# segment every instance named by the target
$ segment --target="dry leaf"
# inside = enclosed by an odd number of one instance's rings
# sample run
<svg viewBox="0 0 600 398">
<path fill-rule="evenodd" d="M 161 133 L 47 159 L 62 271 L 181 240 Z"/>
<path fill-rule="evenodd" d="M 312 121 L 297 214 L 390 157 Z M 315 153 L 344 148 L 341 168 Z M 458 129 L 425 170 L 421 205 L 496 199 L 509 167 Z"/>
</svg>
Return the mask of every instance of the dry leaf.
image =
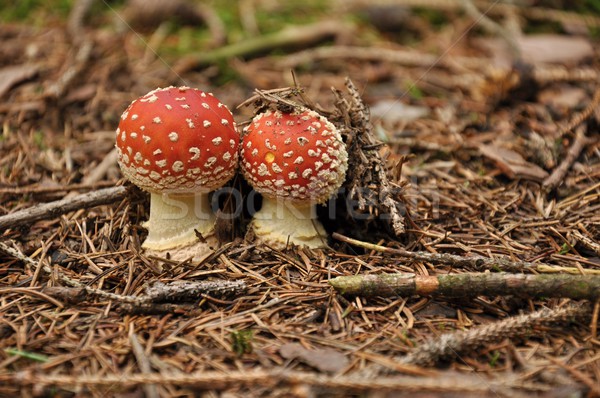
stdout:
<svg viewBox="0 0 600 398">
<path fill-rule="evenodd" d="M 588 40 L 582 37 L 575 37 L 563 35 L 555 35 L 547 34 L 545 35 L 530 35 L 517 38 L 516 40 L 521 52 L 522 60 L 526 63 L 535 65 L 553 63 L 569 65 L 574 65 L 582 61 L 584 58 L 593 56 L 594 52 L 592 46 Z M 476 41 L 478 45 L 489 51 L 493 56 L 494 62 L 496 65 L 509 67 L 514 63 L 505 41 L 501 39 L 481 39 Z"/>
<path fill-rule="evenodd" d="M 39 70 L 39 66 L 35 65 L 20 65 L 7 67 L 0 69 L 0 98 L 14 85 L 22 81 L 30 78 L 34 76 Z"/>
<path fill-rule="evenodd" d="M 541 181 L 545 179 L 548 175 L 546 171 L 538 166 L 525 160 L 519 153 L 509 149 L 493 145 L 482 145 L 479 146 L 479 150 L 482 155 L 494 161 L 499 169 L 510 178 L 520 178 Z"/>
<path fill-rule="evenodd" d="M 322 372 L 326 372 L 335 373 L 342 370 L 348 365 L 349 361 L 347 357 L 335 350 L 329 348 L 307 349 L 298 343 L 289 343 L 281 346 L 279 350 L 280 355 L 286 359 L 297 359 L 306 364 Z"/>
</svg>

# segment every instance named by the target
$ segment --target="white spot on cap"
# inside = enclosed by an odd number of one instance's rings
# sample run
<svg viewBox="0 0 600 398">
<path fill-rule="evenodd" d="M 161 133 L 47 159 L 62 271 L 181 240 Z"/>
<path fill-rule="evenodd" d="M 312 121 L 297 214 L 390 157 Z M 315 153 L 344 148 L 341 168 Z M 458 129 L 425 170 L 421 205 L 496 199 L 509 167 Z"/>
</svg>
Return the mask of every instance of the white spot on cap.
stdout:
<svg viewBox="0 0 600 398">
<path fill-rule="evenodd" d="M 153 118 L 153 123 L 157 124 L 161 124 L 162 122 L 161 118 L 160 117 L 157 117 Z"/>
<path fill-rule="evenodd" d="M 141 127 L 140 125 L 140 130 L 143 131 L 145 130 L 145 126 L 143 124 Z"/>
<path fill-rule="evenodd" d="M 290 179 L 296 179 L 298 178 L 298 174 L 295 172 L 292 172 L 288 173 L 289 180 Z"/>
<path fill-rule="evenodd" d="M 293 156 L 294 151 L 289 151 L 284 153 L 283 152 L 283 157 L 285 158 L 289 158 Z"/>
<path fill-rule="evenodd" d="M 187 110 L 188 109 L 190 109 L 190 106 L 187 104 L 181 104 L 180 107 Z"/>
<path fill-rule="evenodd" d="M 157 149 L 153 151 L 153 155 L 157 156 L 158 155 L 162 154 L 162 150 L 161 149 Z"/>
<path fill-rule="evenodd" d="M 138 134 L 135 132 L 131 132 L 130 135 L 131 138 L 133 139 L 137 138 Z"/>
<path fill-rule="evenodd" d="M 271 175 L 267 167 L 264 163 L 261 163 L 258 167 L 257 171 L 258 175 L 262 177 Z"/>
<path fill-rule="evenodd" d="M 297 141 L 300 146 L 304 146 L 305 144 L 309 143 L 309 140 L 307 138 L 303 137 L 299 137 L 298 136 Z"/>
<path fill-rule="evenodd" d="M 258 154 L 258 149 L 256 148 L 254 148 L 251 153 L 252 156 L 257 156 Z"/>
<path fill-rule="evenodd" d="M 212 167 L 217 160 L 217 158 L 215 157 L 209 157 L 204 165 L 204 168 L 208 168 Z"/>
<path fill-rule="evenodd" d="M 305 169 L 302 173 L 302 177 L 306 179 L 308 179 L 311 175 L 313 171 L 312 169 Z"/>
<path fill-rule="evenodd" d="M 291 136 L 290 138 L 289 136 L 284 142 L 285 145 L 287 145 L 291 144 L 292 140 Z"/>
<path fill-rule="evenodd" d="M 294 164 L 300 164 L 304 162 L 304 158 L 302 156 L 299 156 L 294 160 Z"/>
<path fill-rule="evenodd" d="M 168 136 L 171 142 L 177 142 L 179 137 L 177 132 L 170 132 Z"/>
<path fill-rule="evenodd" d="M 208 120 L 204 120 L 203 123 L 203 125 L 205 128 L 209 128 L 211 126 L 211 122 Z"/>
<path fill-rule="evenodd" d="M 134 158 L 134 160 L 138 163 L 142 162 L 143 158 L 142 154 L 140 152 L 136 152 Z"/>
<path fill-rule="evenodd" d="M 121 133 L 121 140 L 124 141 L 126 140 L 126 133 L 127 132 L 123 131 Z"/>
<path fill-rule="evenodd" d="M 165 104 L 166 109 L 168 110 L 172 110 L 172 106 L 169 104 Z"/>
<path fill-rule="evenodd" d="M 216 146 L 222 143 L 223 140 L 222 137 L 217 137 L 213 139 L 212 138 L 212 143 Z"/>
<path fill-rule="evenodd" d="M 323 165 L 323 163 L 318 161 L 316 162 L 315 163 L 315 169 L 318 171 Z"/>
<path fill-rule="evenodd" d="M 124 120 L 128 117 L 129 112 L 126 109 L 126 112 L 125 110 L 121 116 L 121 119 Z"/>
<path fill-rule="evenodd" d="M 225 119 L 221 119 L 221 123 L 222 125 L 227 126 L 229 125 L 229 121 Z"/>
<path fill-rule="evenodd" d="M 151 171 L 149 175 L 149 178 L 155 181 L 159 181 L 161 179 L 161 175 L 157 172 L 155 171 Z"/>
<path fill-rule="evenodd" d="M 230 152 L 225 152 L 222 157 L 224 161 L 228 161 L 230 160 L 232 156 Z"/>
<path fill-rule="evenodd" d="M 162 159 L 155 162 L 155 164 L 159 167 L 163 168 L 167 166 L 167 161 L 166 159 Z"/>
<path fill-rule="evenodd" d="M 187 118 L 185 119 L 187 123 L 189 128 L 194 128 L 195 126 L 192 120 L 193 119 Z"/>
<path fill-rule="evenodd" d="M 138 114 L 134 114 L 131 116 L 131 120 L 135 120 L 134 121 L 138 119 L 139 115 Z"/>
<path fill-rule="evenodd" d="M 274 151 L 278 150 L 277 149 L 276 145 L 272 144 L 271 143 L 269 139 L 268 138 L 264 140 L 265 146 L 265 147 L 270 150 Z"/>
<path fill-rule="evenodd" d="M 319 155 L 319 153 L 318 152 L 311 149 L 309 149 L 308 152 L 307 152 L 310 157 L 318 157 Z"/>
<path fill-rule="evenodd" d="M 280 166 L 276 163 L 272 163 L 271 168 L 272 166 L 273 171 L 277 173 L 281 173 L 283 171 Z"/>
<path fill-rule="evenodd" d="M 332 160 L 328 154 L 324 153 L 321 157 L 321 159 L 323 162 L 323 163 L 327 164 L 332 162 Z"/>
<path fill-rule="evenodd" d="M 158 98 L 153 92 L 152 95 L 148 97 L 144 98 L 141 99 L 140 102 L 146 102 L 153 103 L 157 101 L 158 99 Z"/>
<path fill-rule="evenodd" d="M 202 103 L 202 106 L 206 109 L 210 109 L 210 106 L 206 103 Z"/>
<path fill-rule="evenodd" d="M 180 161 L 175 161 L 172 166 L 172 170 L 176 172 L 180 172 L 184 170 L 184 163 Z"/>
<path fill-rule="evenodd" d="M 236 141 L 232 139 L 230 139 L 230 144 L 231 148 L 235 148 Z"/>
<path fill-rule="evenodd" d="M 189 152 L 193 154 L 193 155 L 190 160 L 194 161 L 198 159 L 200 157 L 201 151 L 199 148 L 195 147 L 191 147 L 190 149 L 189 147 Z"/>
</svg>

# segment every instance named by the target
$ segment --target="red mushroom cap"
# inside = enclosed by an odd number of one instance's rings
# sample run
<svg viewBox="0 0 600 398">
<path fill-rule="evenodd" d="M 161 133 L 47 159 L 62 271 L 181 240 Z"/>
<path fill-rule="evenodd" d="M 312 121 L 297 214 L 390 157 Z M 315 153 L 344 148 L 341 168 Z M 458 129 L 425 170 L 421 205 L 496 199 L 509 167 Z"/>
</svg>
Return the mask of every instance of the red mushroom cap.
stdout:
<svg viewBox="0 0 600 398">
<path fill-rule="evenodd" d="M 187 87 L 168 87 L 154 90 L 132 102 L 122 115 L 117 131 L 116 144 L 121 170 L 132 183 L 149 192 L 188 193 L 195 191 L 211 191 L 225 184 L 234 174 L 237 167 L 239 138 L 232 115 L 228 108 L 211 94 Z"/>
<path fill-rule="evenodd" d="M 241 147 L 241 165 L 244 175 L 257 191 L 269 197 L 282 197 L 293 202 L 321 203 L 329 199 L 339 188 L 344 180 L 347 167 L 347 153 L 340 134 L 332 123 L 314 111 L 306 109 L 300 109 L 291 113 L 269 110 L 256 116 L 245 129 Z"/>
</svg>

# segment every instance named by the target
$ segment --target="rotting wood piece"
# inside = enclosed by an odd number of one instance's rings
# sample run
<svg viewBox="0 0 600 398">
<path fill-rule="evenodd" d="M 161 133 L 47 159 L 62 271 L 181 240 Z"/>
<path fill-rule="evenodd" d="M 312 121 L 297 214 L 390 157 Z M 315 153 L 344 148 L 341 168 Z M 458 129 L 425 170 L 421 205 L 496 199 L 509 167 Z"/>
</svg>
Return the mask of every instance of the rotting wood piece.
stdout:
<svg viewBox="0 0 600 398">
<path fill-rule="evenodd" d="M 348 199 L 356 201 L 359 208 L 353 210 L 364 214 L 374 215 L 376 220 L 389 224 L 394 235 L 398 236 L 404 233 L 405 229 L 402 211 L 405 207 L 400 198 L 401 186 L 390 181 L 387 171 L 386 159 L 380 154 L 380 149 L 383 144 L 375 139 L 370 120 L 370 112 L 362 100 L 360 94 L 350 79 L 346 77 L 346 88 L 350 96 L 348 100 L 338 89 L 333 91 L 336 98 L 336 111 L 329 117 L 344 136 L 349 156 L 349 162 L 347 176 L 344 186 L 347 191 Z"/>
</svg>

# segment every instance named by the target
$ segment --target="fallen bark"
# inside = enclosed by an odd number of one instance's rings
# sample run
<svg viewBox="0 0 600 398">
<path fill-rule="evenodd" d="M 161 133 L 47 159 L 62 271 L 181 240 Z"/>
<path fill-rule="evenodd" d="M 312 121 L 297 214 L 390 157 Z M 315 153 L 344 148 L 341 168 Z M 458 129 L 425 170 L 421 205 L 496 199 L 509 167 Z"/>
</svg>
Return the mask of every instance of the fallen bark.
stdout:
<svg viewBox="0 0 600 398">
<path fill-rule="evenodd" d="M 409 273 L 392 274 L 344 276 L 332 279 L 328 282 L 341 294 L 368 297 L 410 296 L 414 295 L 451 297 L 498 296 L 512 295 L 529 298 L 558 297 L 593 300 L 600 298 L 600 276 L 592 275 L 544 274 L 543 275 L 498 273 L 477 273 L 449 274 L 433 276 L 422 276 Z"/>
</svg>

